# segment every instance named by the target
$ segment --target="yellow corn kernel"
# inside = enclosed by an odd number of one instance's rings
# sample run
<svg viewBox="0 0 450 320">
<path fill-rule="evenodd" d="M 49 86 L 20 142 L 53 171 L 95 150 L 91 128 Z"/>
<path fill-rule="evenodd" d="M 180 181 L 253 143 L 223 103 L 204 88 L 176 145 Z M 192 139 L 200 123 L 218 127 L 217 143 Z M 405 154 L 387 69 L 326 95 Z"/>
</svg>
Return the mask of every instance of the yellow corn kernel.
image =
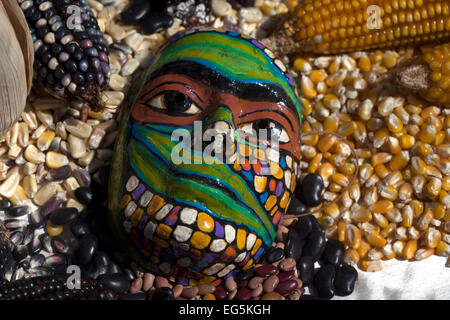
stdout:
<svg viewBox="0 0 450 320">
<path fill-rule="evenodd" d="M 393 51 L 387 51 L 383 56 L 383 65 L 388 68 L 392 68 L 397 65 L 398 59 L 398 53 L 397 53 Z"/>
<path fill-rule="evenodd" d="M 441 203 L 435 202 L 433 204 L 433 214 L 434 218 L 440 220 L 444 218 L 446 213 L 446 208 Z"/>
<path fill-rule="evenodd" d="M 422 260 L 423 260 L 433 255 L 434 253 L 434 249 L 428 248 L 429 249 L 420 248 L 422 249 L 418 249 L 414 257 L 414 259 L 419 261 Z"/>
<path fill-rule="evenodd" d="M 360 260 L 360 257 L 358 251 L 352 248 L 350 248 L 345 251 L 343 259 L 344 263 L 349 264 L 358 264 Z"/>
<path fill-rule="evenodd" d="M 374 154 L 372 158 L 372 166 L 374 167 L 378 165 L 379 164 L 383 164 L 388 162 L 392 159 L 392 155 L 388 153 L 383 152 L 379 152 L 379 153 Z"/>
<path fill-rule="evenodd" d="M 437 255 L 446 257 L 450 256 L 450 245 L 443 241 L 440 241 L 435 249 L 436 256 Z"/>
<path fill-rule="evenodd" d="M 334 219 L 335 220 L 337 220 L 340 214 L 340 211 L 338 205 L 335 203 L 334 203 L 324 210 L 325 214 L 330 217 Z"/>
<path fill-rule="evenodd" d="M 422 175 L 426 174 L 426 170 L 427 164 L 419 157 L 416 156 L 411 158 L 411 165 L 412 173 L 415 175 Z"/>
<path fill-rule="evenodd" d="M 301 99 L 302 103 L 302 115 L 308 116 L 309 115 L 312 113 L 313 109 L 311 101 L 307 99 L 302 97 Z"/>
<path fill-rule="evenodd" d="M 399 171 L 392 171 L 389 175 L 384 178 L 384 181 L 386 185 L 396 186 L 401 184 L 403 181 L 403 176 L 401 172 Z"/>
<path fill-rule="evenodd" d="M 337 138 L 333 135 L 326 135 L 322 136 L 317 144 L 317 149 L 320 151 L 324 153 L 330 150 L 336 142 Z"/>
<path fill-rule="evenodd" d="M 414 218 L 414 214 L 413 210 L 410 205 L 407 205 L 402 208 L 402 226 L 407 227 L 407 228 L 412 227 L 413 222 Z"/>
<path fill-rule="evenodd" d="M 374 169 L 371 164 L 365 163 L 360 167 L 359 177 L 362 184 L 363 183 L 364 183 L 373 175 Z"/>
<path fill-rule="evenodd" d="M 344 81 L 347 74 L 347 70 L 343 69 L 340 69 L 335 73 L 331 75 L 326 79 L 326 83 L 328 86 L 333 88 L 339 85 Z"/>
<path fill-rule="evenodd" d="M 308 99 L 314 99 L 317 95 L 317 91 L 316 91 L 314 83 L 310 80 L 310 78 L 306 76 L 302 76 L 300 82 L 300 86 L 302 94 Z"/>
<path fill-rule="evenodd" d="M 436 135 L 433 144 L 436 146 L 440 146 L 443 142 L 444 144 L 445 139 L 447 135 L 446 132 L 442 131 L 439 131 Z"/>
<path fill-rule="evenodd" d="M 365 233 L 365 237 L 370 245 L 371 245 L 377 248 L 382 248 L 387 242 L 387 241 L 379 232 L 372 230 L 373 231 L 368 231 Z"/>
<path fill-rule="evenodd" d="M 382 248 L 383 256 L 384 254 L 383 260 L 390 260 L 396 257 L 396 255 L 394 251 L 393 250 L 392 244 L 388 243 Z"/>
<path fill-rule="evenodd" d="M 392 170 L 396 171 L 404 169 L 407 165 L 410 159 L 409 153 L 407 151 L 403 151 L 399 154 L 397 154 L 392 157 L 392 158 L 389 162 L 389 166 Z"/>
<path fill-rule="evenodd" d="M 52 152 L 46 152 L 46 157 L 45 161 L 47 166 L 52 169 L 56 169 L 69 164 L 69 160 L 67 156 L 63 154 L 50 151 Z"/>
<path fill-rule="evenodd" d="M 337 111 L 340 110 L 341 106 L 341 103 L 339 99 L 336 95 L 332 94 L 326 94 L 323 99 L 324 106 L 333 111 Z"/>
<path fill-rule="evenodd" d="M 433 218 L 433 213 L 431 209 L 427 208 L 425 211 L 419 218 L 416 225 L 419 230 L 422 231 L 426 230 L 428 227 Z"/>
<path fill-rule="evenodd" d="M 303 145 L 314 146 L 318 143 L 319 139 L 319 135 L 317 134 L 306 134 L 302 137 L 302 141 L 301 141 Z"/>
<path fill-rule="evenodd" d="M 437 178 L 441 179 L 443 178 L 440 170 L 434 166 L 431 165 L 427 165 L 426 168 L 426 175 Z M 442 182 L 443 184 L 443 181 Z"/>
<path fill-rule="evenodd" d="M 364 196 L 363 200 L 365 205 L 369 207 L 373 205 L 377 200 L 378 202 L 378 194 L 377 189 L 375 186 L 365 190 Z"/>
<path fill-rule="evenodd" d="M 346 238 L 345 236 L 346 245 L 354 249 L 358 249 L 361 243 L 361 231 L 355 226 L 349 223 L 346 227 Z"/>
<path fill-rule="evenodd" d="M 390 113 L 387 118 L 386 120 L 386 124 L 389 130 L 394 133 L 398 133 L 402 131 L 403 129 L 403 124 L 399 118 L 393 113 Z"/>
<path fill-rule="evenodd" d="M 425 186 L 424 191 L 427 196 L 432 199 L 436 198 L 439 194 L 441 190 L 442 186 L 442 180 L 434 177 L 430 177 L 428 182 Z"/>
<path fill-rule="evenodd" d="M 395 155 L 400 153 L 402 150 L 401 145 L 398 138 L 389 136 L 387 140 L 387 145 L 391 154 Z"/>
<path fill-rule="evenodd" d="M 370 131 L 374 132 L 380 130 L 383 126 L 384 123 L 382 119 L 376 118 L 370 118 L 367 122 L 367 129 Z"/>
<path fill-rule="evenodd" d="M 304 121 L 302 125 L 302 130 L 301 130 L 303 134 L 312 132 L 313 130 L 310 123 L 306 121 Z"/>
<path fill-rule="evenodd" d="M 338 224 L 338 240 L 341 242 L 345 242 L 346 230 L 346 225 L 345 221 L 339 221 Z"/>
<path fill-rule="evenodd" d="M 446 191 L 450 191 L 450 175 L 445 175 L 447 176 L 443 177 L 442 182 L 442 189 Z"/>
<path fill-rule="evenodd" d="M 308 168 L 308 172 L 313 173 L 315 173 L 319 166 L 322 160 L 323 156 L 322 154 L 317 154 L 311 161 Z"/>
<path fill-rule="evenodd" d="M 379 227 L 383 228 L 383 229 L 388 227 L 389 223 L 389 222 L 383 214 L 379 213 L 374 213 L 373 216 L 373 218 L 375 222 Z"/>
<path fill-rule="evenodd" d="M 395 232 L 396 228 L 396 224 L 394 223 L 389 223 L 389 225 L 381 230 L 380 234 L 385 238 L 389 237 L 391 235 Z"/>
<path fill-rule="evenodd" d="M 398 193 L 398 197 L 401 202 L 409 202 L 411 199 L 413 193 L 413 189 L 412 185 L 408 182 L 406 182 L 401 185 L 401 186 Z"/>
<path fill-rule="evenodd" d="M 335 174 L 331 175 L 331 180 L 337 184 L 343 187 L 346 187 L 349 183 L 349 179 L 344 175 L 340 173 L 333 173 Z"/>
<path fill-rule="evenodd" d="M 430 143 L 434 142 L 436 135 L 438 132 L 435 126 L 433 125 L 424 125 L 420 131 L 418 135 L 418 138 L 424 143 Z"/>
<path fill-rule="evenodd" d="M 439 115 L 440 111 L 441 110 L 437 107 L 435 106 L 431 106 L 423 109 L 420 114 L 423 119 L 427 119 L 431 116 L 436 117 Z"/>
<path fill-rule="evenodd" d="M 340 185 L 334 182 L 330 183 L 330 184 L 328 188 L 329 190 L 330 191 L 334 193 L 338 193 L 342 191 L 343 189 L 344 188 Z"/>
<path fill-rule="evenodd" d="M 375 261 L 367 260 L 362 260 L 361 265 L 362 270 L 366 271 L 367 272 L 377 272 L 382 270 L 382 264 L 380 260 L 373 260 Z"/>
<path fill-rule="evenodd" d="M 393 209 L 394 207 L 394 205 L 392 201 L 388 200 L 380 200 L 375 203 L 374 203 L 372 207 L 372 211 L 378 213 L 386 213 Z"/>
<path fill-rule="evenodd" d="M 312 69 L 311 64 L 306 60 L 301 58 L 297 58 L 294 62 L 294 69 L 299 72 L 307 73 L 311 71 Z"/>
<path fill-rule="evenodd" d="M 323 124 L 324 126 L 324 131 L 329 132 L 336 132 L 339 126 L 339 119 L 338 117 L 334 115 L 331 115 L 325 119 Z"/>
<path fill-rule="evenodd" d="M 49 220 L 46 225 L 46 229 L 49 236 L 54 237 L 60 235 L 63 231 L 63 226 L 61 226 L 53 225 Z"/>
<path fill-rule="evenodd" d="M 445 190 L 441 190 L 439 194 L 439 200 L 444 206 L 449 207 L 450 205 L 450 196 Z"/>
<path fill-rule="evenodd" d="M 28 161 L 35 164 L 39 164 L 45 162 L 45 154 L 43 153 L 37 148 L 32 144 L 30 144 L 25 150 L 24 154 L 24 158 Z"/>
<path fill-rule="evenodd" d="M 379 164 L 374 167 L 374 169 L 376 174 L 382 179 L 383 179 L 391 173 L 391 169 L 390 171 L 384 164 Z"/>
<path fill-rule="evenodd" d="M 436 147 L 436 154 L 443 158 L 449 158 L 450 156 L 450 144 L 443 144 Z"/>
<path fill-rule="evenodd" d="M 395 201 L 397 200 L 398 196 L 398 191 L 395 187 L 391 185 L 387 186 L 384 186 L 380 184 L 378 188 L 379 195 L 383 198 L 388 200 Z"/>
<path fill-rule="evenodd" d="M 361 258 L 365 258 L 367 255 L 371 248 L 370 244 L 367 242 L 363 240 L 361 240 L 359 248 L 357 249 L 358 253 Z"/>
<path fill-rule="evenodd" d="M 344 123 L 339 127 L 338 132 L 338 134 L 342 136 L 347 137 L 353 134 L 357 128 L 357 126 L 355 122 L 353 121 L 349 121 Z"/>
<path fill-rule="evenodd" d="M 355 173 L 356 167 L 353 163 L 346 163 L 338 167 L 338 170 L 345 175 L 351 176 L 352 175 Z"/>
<path fill-rule="evenodd" d="M 325 80 L 327 76 L 327 73 L 323 70 L 312 70 L 309 76 L 312 82 L 317 83 L 321 82 Z M 295 64 L 294 67 L 295 69 Z"/>
<path fill-rule="evenodd" d="M 423 109 L 416 105 L 412 104 L 407 104 L 405 107 L 406 110 L 411 114 L 415 114 L 420 115 Z"/>
<path fill-rule="evenodd" d="M 365 99 L 361 104 L 358 109 L 358 114 L 361 119 L 367 121 L 371 119 L 372 118 L 373 102 L 369 99 Z"/>
<path fill-rule="evenodd" d="M 378 149 L 379 148 L 386 142 L 389 136 L 389 131 L 385 128 L 381 128 L 381 129 L 377 131 L 374 135 L 373 144 L 374 148 Z"/>
<path fill-rule="evenodd" d="M 25 192 L 25 191 L 21 185 L 18 185 L 15 190 L 11 197 L 9 197 L 9 199 L 14 206 L 18 206 L 24 204 L 27 198 Z"/>
<path fill-rule="evenodd" d="M 368 159 L 372 157 L 372 154 L 370 150 L 368 149 L 357 149 L 357 156 L 360 158 L 364 159 Z"/>
<path fill-rule="evenodd" d="M 317 155 L 316 149 L 314 147 L 306 145 L 303 145 L 300 147 L 301 153 L 302 158 L 304 158 L 308 160 L 312 159 L 313 157 Z"/>
<path fill-rule="evenodd" d="M 413 199 L 409 204 L 411 207 L 413 211 L 415 219 L 421 216 L 424 210 L 424 206 L 422 202 L 416 199 Z"/>
<path fill-rule="evenodd" d="M 328 180 L 335 172 L 335 168 L 331 163 L 327 162 L 325 162 L 318 168 L 317 173 L 322 177 L 324 181 Z"/>
<path fill-rule="evenodd" d="M 341 61 L 340 56 L 339 58 L 335 58 L 328 68 L 329 73 L 332 74 L 336 73 L 339 69 L 341 64 Z"/>
<path fill-rule="evenodd" d="M 414 257 L 417 250 L 417 240 L 411 239 L 405 245 L 403 253 L 403 257 L 408 260 L 412 259 Z"/>
<path fill-rule="evenodd" d="M 406 127 L 407 133 L 415 137 L 417 136 L 420 131 L 420 127 L 418 125 L 414 124 L 408 124 Z"/>
<path fill-rule="evenodd" d="M 392 245 L 393 250 L 395 254 L 399 257 L 404 257 L 404 249 L 406 244 L 405 241 L 400 240 L 396 240 Z"/>
<path fill-rule="evenodd" d="M 358 66 L 362 71 L 366 72 L 370 71 L 371 67 L 371 62 L 370 58 L 366 56 L 362 56 L 358 61 Z"/>
<path fill-rule="evenodd" d="M 424 143 L 420 141 L 418 142 L 417 143 L 417 152 L 418 152 L 420 156 L 424 157 L 429 155 L 433 153 L 433 149 L 432 149 L 431 145 Z"/>
<path fill-rule="evenodd" d="M 400 136 L 400 144 L 402 149 L 408 149 L 412 148 L 415 144 L 415 138 L 412 136 L 408 134 L 407 134 Z"/>
<path fill-rule="evenodd" d="M 46 132 L 42 133 L 38 139 L 36 144 L 38 148 L 42 151 L 46 151 L 49 147 L 55 136 L 55 132 L 51 131 L 44 131 Z"/>
<path fill-rule="evenodd" d="M 357 209 L 352 211 L 350 216 L 353 221 L 356 222 L 367 222 L 372 220 L 372 215 L 371 211 L 364 207 L 360 207 Z"/>
<path fill-rule="evenodd" d="M 434 228 L 428 228 L 425 232 L 424 237 L 426 246 L 429 248 L 436 248 L 441 240 L 441 233 L 437 230 Z"/>
<path fill-rule="evenodd" d="M 363 122 L 359 121 L 355 121 L 356 127 L 356 128 L 353 134 L 354 139 L 358 142 L 363 143 L 366 141 L 367 135 L 367 131 L 365 126 Z"/>
<path fill-rule="evenodd" d="M 408 123 L 410 119 L 410 115 L 409 114 L 403 106 L 399 106 L 394 109 L 394 113 L 397 115 L 404 125 Z"/>
</svg>

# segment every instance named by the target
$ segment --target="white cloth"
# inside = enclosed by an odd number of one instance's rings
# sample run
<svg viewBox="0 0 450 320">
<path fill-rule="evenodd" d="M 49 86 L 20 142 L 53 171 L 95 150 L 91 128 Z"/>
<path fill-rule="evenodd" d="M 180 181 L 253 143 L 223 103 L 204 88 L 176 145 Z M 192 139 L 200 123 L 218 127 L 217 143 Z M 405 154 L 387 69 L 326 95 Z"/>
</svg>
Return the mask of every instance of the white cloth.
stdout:
<svg viewBox="0 0 450 320">
<path fill-rule="evenodd" d="M 371 273 L 358 270 L 358 280 L 353 294 L 346 297 L 335 297 L 336 300 L 450 300 L 450 268 L 445 267 L 447 258 L 433 256 L 422 261 L 402 261 L 394 259 L 387 261 L 383 261 L 383 270 L 378 272 Z"/>
</svg>

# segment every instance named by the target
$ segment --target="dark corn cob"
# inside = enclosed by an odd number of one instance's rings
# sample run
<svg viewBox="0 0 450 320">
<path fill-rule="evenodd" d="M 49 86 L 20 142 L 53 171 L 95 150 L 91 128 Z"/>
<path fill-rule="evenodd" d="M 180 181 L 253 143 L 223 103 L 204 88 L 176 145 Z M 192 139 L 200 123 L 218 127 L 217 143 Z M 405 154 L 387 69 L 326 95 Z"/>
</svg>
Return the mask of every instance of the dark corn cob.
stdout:
<svg viewBox="0 0 450 320">
<path fill-rule="evenodd" d="M 35 53 L 34 72 L 35 83 L 41 86 L 50 94 L 59 98 L 75 97 L 89 103 L 94 110 L 101 106 L 101 91 L 108 86 L 110 71 L 107 45 L 95 17 L 85 0 L 17 0 L 23 11 L 28 23 L 34 44 Z"/>
<path fill-rule="evenodd" d="M 11 242 L 9 238 L 9 233 L 3 224 L 0 224 L 0 281 L 6 280 L 5 279 L 5 275 L 7 266 L 12 260 L 12 246 Z"/>
<path fill-rule="evenodd" d="M 9 283 L 0 284 L 0 300 L 114 300 L 118 298 L 118 295 L 107 289 L 95 279 L 81 279 L 80 289 L 70 289 L 67 285 L 67 275 L 53 275 L 51 276 L 46 276 L 33 278 L 23 279 Z"/>
</svg>

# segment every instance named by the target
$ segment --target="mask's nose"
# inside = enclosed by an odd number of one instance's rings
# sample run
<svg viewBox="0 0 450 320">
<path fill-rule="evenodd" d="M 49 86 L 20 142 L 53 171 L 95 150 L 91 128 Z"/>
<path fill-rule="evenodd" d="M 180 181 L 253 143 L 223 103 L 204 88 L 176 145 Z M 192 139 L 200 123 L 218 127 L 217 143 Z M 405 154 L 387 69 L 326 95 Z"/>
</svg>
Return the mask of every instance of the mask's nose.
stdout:
<svg viewBox="0 0 450 320">
<path fill-rule="evenodd" d="M 194 147 L 197 148 L 201 146 L 202 153 L 208 155 L 219 157 L 223 156 L 223 161 L 234 161 L 233 157 L 236 151 L 235 142 L 236 126 L 233 119 L 233 115 L 230 109 L 226 105 L 221 105 L 197 124 L 201 124 L 202 136 L 200 141 L 198 135 L 195 135 L 194 143 Z M 200 133 L 200 130 L 194 130 Z"/>
</svg>

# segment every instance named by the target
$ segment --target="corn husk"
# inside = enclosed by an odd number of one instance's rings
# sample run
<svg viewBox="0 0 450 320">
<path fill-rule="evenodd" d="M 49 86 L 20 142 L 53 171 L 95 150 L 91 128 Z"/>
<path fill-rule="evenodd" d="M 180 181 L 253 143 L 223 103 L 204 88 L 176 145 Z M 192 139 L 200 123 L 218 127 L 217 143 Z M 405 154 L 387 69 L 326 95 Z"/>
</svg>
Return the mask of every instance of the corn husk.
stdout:
<svg viewBox="0 0 450 320">
<path fill-rule="evenodd" d="M 31 89 L 34 57 L 33 43 L 29 31 L 26 20 L 22 11 L 16 1 L 6 0 L 0 1 L 0 102 L 0 135 L 3 135 L 19 118 L 25 106 L 27 96 Z"/>
</svg>

